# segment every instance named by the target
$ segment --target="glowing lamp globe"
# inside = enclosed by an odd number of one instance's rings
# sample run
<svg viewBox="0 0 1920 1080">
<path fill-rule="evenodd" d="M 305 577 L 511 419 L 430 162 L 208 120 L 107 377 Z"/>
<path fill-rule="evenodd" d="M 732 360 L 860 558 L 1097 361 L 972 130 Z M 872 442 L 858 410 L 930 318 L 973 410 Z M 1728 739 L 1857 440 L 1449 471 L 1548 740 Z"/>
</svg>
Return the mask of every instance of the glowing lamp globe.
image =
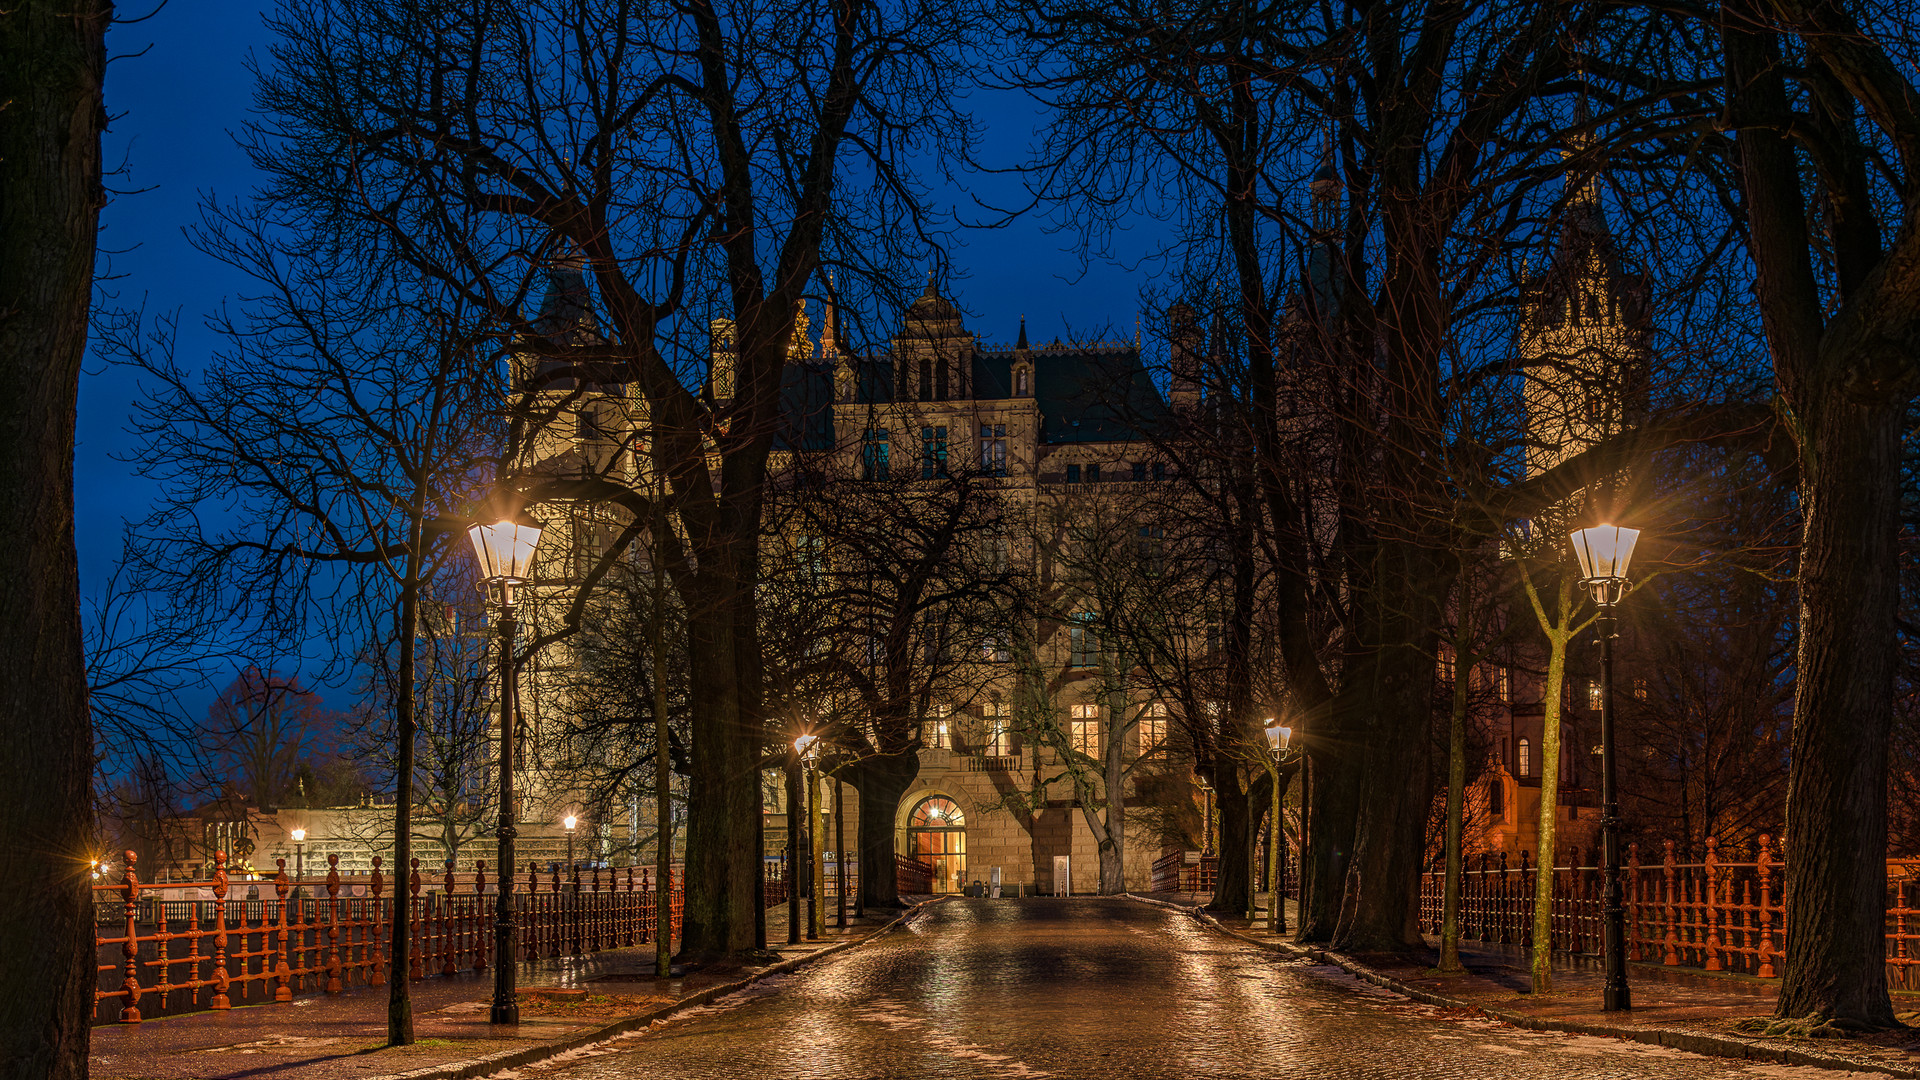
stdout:
<svg viewBox="0 0 1920 1080">
<path fill-rule="evenodd" d="M 1608 607 L 1618 602 L 1626 584 L 1628 567 L 1641 530 L 1603 524 L 1573 532 L 1570 539 L 1581 568 L 1583 580 L 1593 592 L 1597 603 Z"/>
<path fill-rule="evenodd" d="M 542 532 L 542 527 L 534 523 L 503 520 L 493 524 L 473 524 L 468 530 L 484 580 L 526 581 L 529 577 L 534 554 Z"/>
</svg>

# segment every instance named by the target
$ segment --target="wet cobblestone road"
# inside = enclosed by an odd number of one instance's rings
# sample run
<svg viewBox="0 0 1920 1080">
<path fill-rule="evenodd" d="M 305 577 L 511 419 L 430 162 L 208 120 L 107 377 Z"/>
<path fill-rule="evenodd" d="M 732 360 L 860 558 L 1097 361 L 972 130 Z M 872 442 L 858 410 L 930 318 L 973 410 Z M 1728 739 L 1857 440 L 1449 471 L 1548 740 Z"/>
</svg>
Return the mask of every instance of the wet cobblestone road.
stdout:
<svg viewBox="0 0 1920 1080">
<path fill-rule="evenodd" d="M 1606 1039 L 1526 1032 L 1487 1022 L 1452 1018 L 1360 983 L 1336 969 L 1295 962 L 1207 930 L 1185 917 L 1126 901 L 946 901 L 880 940 L 790 976 L 780 977 L 651 1031 L 511 1075 L 531 1080 L 1028 1077 L 1093 1078 L 1566 1078 L 1576 1080 L 1846 1076 L 1812 1069 L 1745 1064 Z"/>
</svg>

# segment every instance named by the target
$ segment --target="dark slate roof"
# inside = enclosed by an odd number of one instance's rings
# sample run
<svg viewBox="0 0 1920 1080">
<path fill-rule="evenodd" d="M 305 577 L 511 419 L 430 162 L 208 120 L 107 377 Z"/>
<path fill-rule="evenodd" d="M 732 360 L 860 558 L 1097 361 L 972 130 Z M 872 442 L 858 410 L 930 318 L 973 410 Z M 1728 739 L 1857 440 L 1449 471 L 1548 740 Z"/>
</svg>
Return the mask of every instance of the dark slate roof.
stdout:
<svg viewBox="0 0 1920 1080">
<path fill-rule="evenodd" d="M 1041 441 L 1050 444 L 1141 439 L 1143 431 L 1165 421 L 1170 413 L 1133 345 L 1118 345 L 1110 347 L 1059 346 L 1034 351 L 1037 402 L 1042 415 Z"/>
</svg>

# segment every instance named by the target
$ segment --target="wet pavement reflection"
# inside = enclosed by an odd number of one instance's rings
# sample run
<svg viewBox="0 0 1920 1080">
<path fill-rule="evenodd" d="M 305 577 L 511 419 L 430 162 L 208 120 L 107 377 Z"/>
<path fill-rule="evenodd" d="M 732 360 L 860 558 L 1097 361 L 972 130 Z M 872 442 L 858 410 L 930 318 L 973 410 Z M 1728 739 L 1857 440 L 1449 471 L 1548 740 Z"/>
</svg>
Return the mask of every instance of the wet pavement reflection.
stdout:
<svg viewBox="0 0 1920 1080">
<path fill-rule="evenodd" d="M 1296 962 L 1207 930 L 1186 917 L 1124 900 L 947 900 L 885 938 L 795 974 L 768 980 L 723 1003 L 684 1014 L 667 1025 L 516 1075 L 591 1080 L 622 1078 L 1168 1077 L 1383 1078 L 1577 1078 L 1581 1080 L 1744 1077 L 1839 1076 L 1814 1070 L 1749 1065 L 1612 1040 L 1521 1031 L 1485 1021 L 1457 1019 L 1362 984 L 1334 968 Z"/>
</svg>

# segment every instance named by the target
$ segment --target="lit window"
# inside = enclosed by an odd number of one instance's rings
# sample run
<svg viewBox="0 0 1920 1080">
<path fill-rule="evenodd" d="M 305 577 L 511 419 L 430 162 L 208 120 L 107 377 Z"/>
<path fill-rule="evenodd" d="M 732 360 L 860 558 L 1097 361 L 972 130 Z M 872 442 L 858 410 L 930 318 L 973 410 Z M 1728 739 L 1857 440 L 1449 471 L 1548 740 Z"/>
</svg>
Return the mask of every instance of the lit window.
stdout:
<svg viewBox="0 0 1920 1080">
<path fill-rule="evenodd" d="M 980 432 L 980 468 L 983 473 L 990 476 L 1002 477 L 1006 476 L 1006 424 L 981 424 L 979 428 Z"/>
<path fill-rule="evenodd" d="M 1523 777 L 1529 776 L 1531 772 L 1530 742 L 1522 738 L 1518 742 L 1518 766 L 1517 775 Z"/>
<path fill-rule="evenodd" d="M 1512 702 L 1512 691 L 1511 668 L 1500 667 L 1496 669 L 1497 692 L 1499 700 L 1503 702 Z"/>
<path fill-rule="evenodd" d="M 934 716 L 923 724 L 923 742 L 928 748 L 952 749 L 952 731 L 949 717 L 951 706 L 943 703 L 934 705 Z"/>
<path fill-rule="evenodd" d="M 1649 693 L 1647 680 L 1644 678 L 1635 678 L 1633 681 L 1633 695 L 1636 700 L 1643 701 L 1647 701 Z"/>
<path fill-rule="evenodd" d="M 1099 755 L 1099 705 L 1084 703 L 1070 706 L 1070 746 L 1075 752 L 1092 757 Z"/>
<path fill-rule="evenodd" d="M 1602 708 L 1602 685 L 1598 679 L 1590 679 L 1587 683 L 1587 690 L 1588 708 L 1596 710 Z"/>
<path fill-rule="evenodd" d="M 984 708 L 987 730 L 987 740 L 986 753 L 993 756 L 1011 756 L 1014 752 L 1011 726 L 1010 707 L 1004 702 L 989 702 Z"/>
<path fill-rule="evenodd" d="M 1011 654 L 1007 639 L 1004 635 L 991 635 L 984 640 L 982 646 L 982 659 L 988 662 L 1005 663 L 1011 661 Z"/>
<path fill-rule="evenodd" d="M 1153 702 L 1146 705 L 1138 721 L 1138 737 L 1141 757 L 1152 756 L 1164 747 L 1167 731 L 1167 710 L 1164 702 Z"/>
</svg>

